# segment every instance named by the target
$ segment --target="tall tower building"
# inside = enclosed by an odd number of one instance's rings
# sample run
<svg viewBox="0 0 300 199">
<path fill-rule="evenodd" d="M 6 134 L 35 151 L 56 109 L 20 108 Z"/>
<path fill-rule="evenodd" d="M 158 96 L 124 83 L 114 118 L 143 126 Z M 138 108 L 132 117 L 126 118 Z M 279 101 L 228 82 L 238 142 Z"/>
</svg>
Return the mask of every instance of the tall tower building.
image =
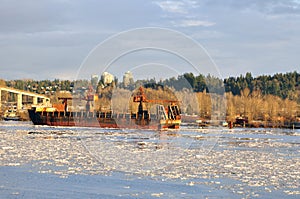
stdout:
<svg viewBox="0 0 300 199">
<path fill-rule="evenodd" d="M 134 82 L 133 76 L 131 72 L 129 71 L 127 71 L 123 76 L 123 81 L 124 87 L 128 87 L 128 86 L 133 84 Z"/>
<path fill-rule="evenodd" d="M 104 72 L 101 77 L 101 79 L 104 85 L 108 85 L 112 83 L 114 80 L 114 76 L 111 74 L 107 72 Z"/>
<path fill-rule="evenodd" d="M 95 74 L 93 75 L 91 75 L 91 83 L 94 89 L 97 88 L 98 83 L 99 79 L 99 76 Z"/>
</svg>

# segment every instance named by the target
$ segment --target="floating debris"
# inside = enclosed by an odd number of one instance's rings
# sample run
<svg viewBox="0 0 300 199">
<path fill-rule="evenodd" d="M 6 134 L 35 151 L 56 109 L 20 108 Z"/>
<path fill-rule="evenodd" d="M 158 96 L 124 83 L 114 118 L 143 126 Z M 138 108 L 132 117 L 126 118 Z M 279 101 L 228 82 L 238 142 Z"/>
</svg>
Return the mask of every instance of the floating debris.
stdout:
<svg viewBox="0 0 300 199">
<path fill-rule="evenodd" d="M 164 193 L 152 193 L 151 196 L 156 197 L 160 197 L 164 195 Z"/>
</svg>

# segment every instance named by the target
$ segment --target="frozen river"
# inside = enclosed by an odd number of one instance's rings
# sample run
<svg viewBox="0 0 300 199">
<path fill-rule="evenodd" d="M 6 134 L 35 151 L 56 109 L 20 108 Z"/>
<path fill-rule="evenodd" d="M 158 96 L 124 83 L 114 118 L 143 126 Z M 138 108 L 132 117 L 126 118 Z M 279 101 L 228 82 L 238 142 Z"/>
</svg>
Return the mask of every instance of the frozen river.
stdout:
<svg viewBox="0 0 300 199">
<path fill-rule="evenodd" d="M 0 198 L 164 198 L 300 198 L 300 130 L 275 129 L 200 129 L 184 126 L 180 130 L 155 132 L 156 131 L 83 128 L 71 127 L 65 128 L 42 126 L 34 126 L 30 123 L 24 122 L 0 122 Z"/>
</svg>

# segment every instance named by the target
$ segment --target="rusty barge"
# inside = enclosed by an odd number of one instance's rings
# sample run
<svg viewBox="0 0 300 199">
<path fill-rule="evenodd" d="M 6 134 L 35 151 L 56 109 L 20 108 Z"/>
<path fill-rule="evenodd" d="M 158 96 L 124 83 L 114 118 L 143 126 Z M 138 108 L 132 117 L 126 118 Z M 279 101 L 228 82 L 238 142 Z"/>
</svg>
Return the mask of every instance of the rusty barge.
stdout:
<svg viewBox="0 0 300 199">
<path fill-rule="evenodd" d="M 150 129 L 154 130 L 171 129 L 178 129 L 181 122 L 180 110 L 177 101 L 167 100 L 150 100 L 146 98 L 142 88 L 140 88 L 138 94 L 133 97 L 133 102 L 138 103 L 138 108 L 137 112 L 125 113 L 116 113 L 111 110 L 109 111 L 93 111 L 89 110 L 90 105 L 89 104 L 92 100 L 93 96 L 88 96 L 87 99 L 86 110 L 82 111 L 67 111 L 67 99 L 64 99 L 63 104 L 64 107 L 60 109 L 53 107 L 40 108 L 34 107 L 28 110 L 30 118 L 34 125 L 64 126 L 92 127 L 109 128 L 117 128 L 140 129 Z M 144 103 L 156 103 L 156 110 L 153 114 L 143 106 Z M 162 105 L 162 102 L 169 104 L 166 106 Z"/>
</svg>

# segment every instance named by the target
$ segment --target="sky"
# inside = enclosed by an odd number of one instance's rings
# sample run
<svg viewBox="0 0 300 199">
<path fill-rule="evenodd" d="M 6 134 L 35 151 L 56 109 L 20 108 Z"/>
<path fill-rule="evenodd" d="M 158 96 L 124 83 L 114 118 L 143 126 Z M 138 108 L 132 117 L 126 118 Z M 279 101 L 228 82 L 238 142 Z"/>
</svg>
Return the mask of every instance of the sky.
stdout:
<svg viewBox="0 0 300 199">
<path fill-rule="evenodd" d="M 145 38 L 155 42 L 144 44 L 153 47 L 160 46 L 160 42 L 168 43 L 167 49 L 174 47 L 178 43 L 176 39 L 178 35 L 187 38 L 201 46 L 202 50 L 199 60 L 204 53 L 212 63 L 203 67 L 214 67 L 221 77 L 238 76 L 247 72 L 251 72 L 253 76 L 299 71 L 300 61 L 300 0 L 174 0 L 45 0 L 26 0 L 22 1 L 14 0 L 0 0 L 0 79 L 35 79 L 39 80 L 48 79 L 76 79 L 81 72 L 89 73 L 89 68 L 82 67 L 89 61 L 89 57 L 99 57 L 92 63 L 96 69 L 90 73 L 101 73 L 105 67 L 100 59 L 104 57 L 103 52 L 115 53 L 117 48 L 125 44 L 139 42 Z M 177 60 L 183 57 L 172 55 L 171 51 L 160 51 L 153 49 L 146 49 L 135 53 L 131 52 L 117 61 L 109 68 L 109 72 L 116 73 L 120 76 L 124 71 L 138 69 L 137 73 L 145 72 L 150 78 L 152 73 L 159 78 L 167 76 L 169 68 L 172 74 L 178 74 L 193 71 L 184 60 Z M 134 40 L 113 40 L 123 33 L 127 33 L 137 29 L 140 30 L 147 27 L 158 28 L 169 31 L 173 37 L 158 37 L 150 31 L 143 33 L 141 37 L 136 36 Z M 177 48 L 190 49 L 190 53 L 195 57 L 197 55 L 186 39 L 185 46 L 180 44 Z M 92 53 L 97 51 L 97 47 L 101 48 L 98 55 Z M 104 49 L 102 44 L 115 44 L 111 47 L 107 45 Z M 115 58 L 121 55 L 114 54 Z M 202 68 L 197 71 L 202 73 Z M 140 67 L 145 65 L 145 69 Z"/>
</svg>

